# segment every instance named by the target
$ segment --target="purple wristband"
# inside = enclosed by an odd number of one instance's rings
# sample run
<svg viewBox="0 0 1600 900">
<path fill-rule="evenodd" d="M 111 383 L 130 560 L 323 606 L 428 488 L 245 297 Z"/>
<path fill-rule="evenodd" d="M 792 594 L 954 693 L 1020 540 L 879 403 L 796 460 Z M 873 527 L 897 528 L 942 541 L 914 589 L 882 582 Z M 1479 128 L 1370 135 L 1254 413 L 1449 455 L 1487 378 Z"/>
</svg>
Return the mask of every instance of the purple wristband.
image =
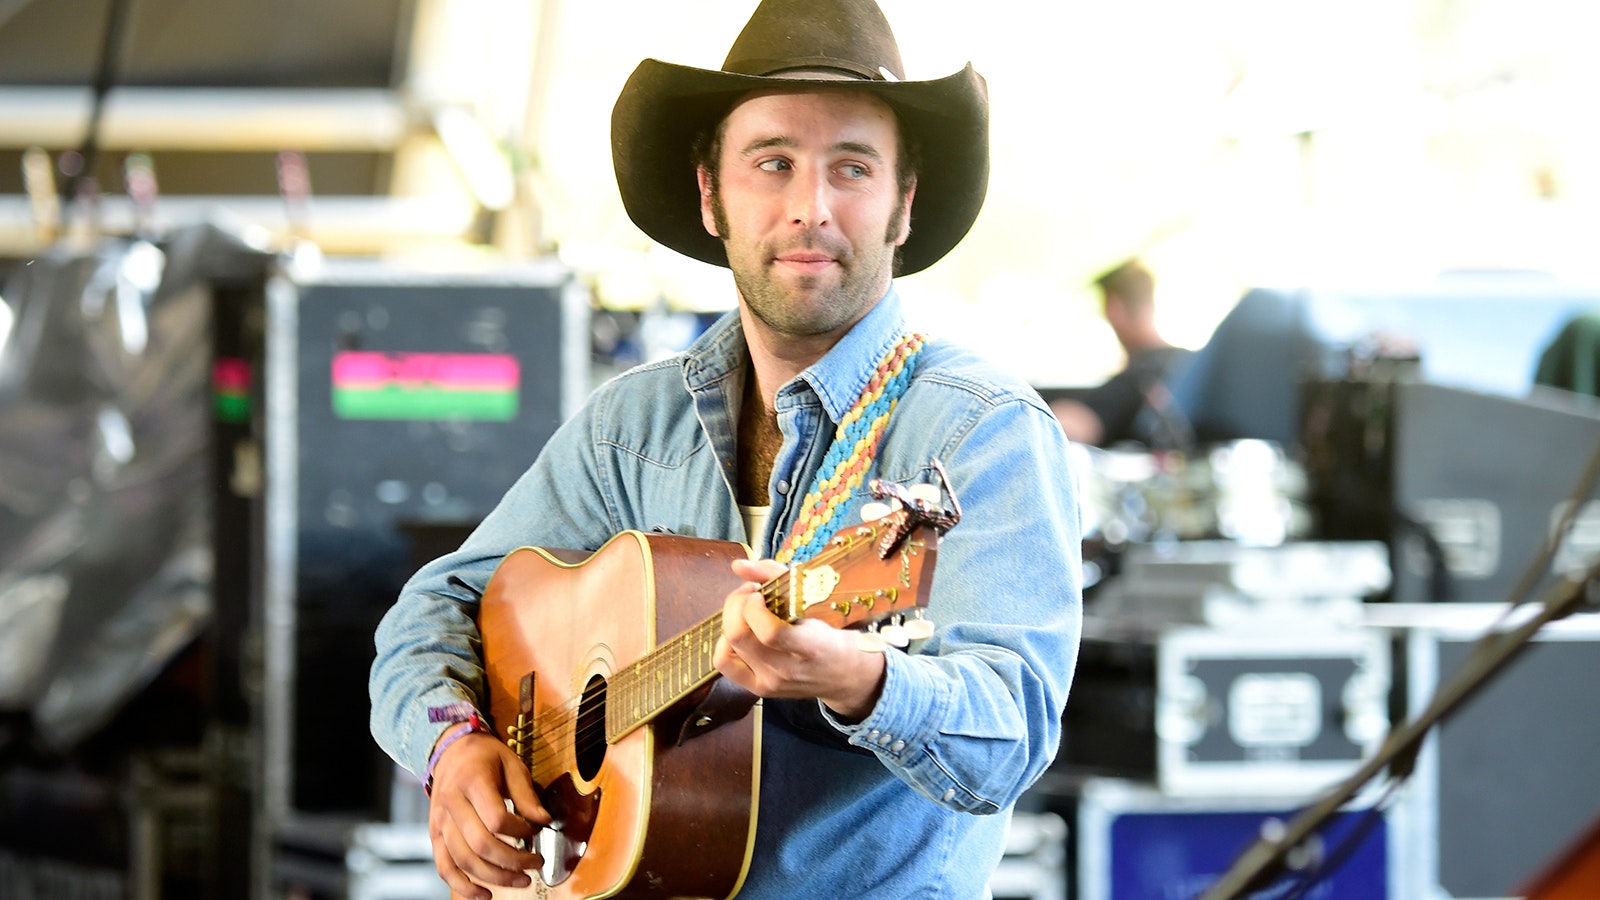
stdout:
<svg viewBox="0 0 1600 900">
<path fill-rule="evenodd" d="M 431 797 L 434 770 L 447 747 L 466 735 L 475 732 L 488 730 L 479 716 L 474 711 L 467 720 L 455 726 L 440 739 L 432 753 L 427 765 L 424 782 L 424 794 Z"/>
</svg>

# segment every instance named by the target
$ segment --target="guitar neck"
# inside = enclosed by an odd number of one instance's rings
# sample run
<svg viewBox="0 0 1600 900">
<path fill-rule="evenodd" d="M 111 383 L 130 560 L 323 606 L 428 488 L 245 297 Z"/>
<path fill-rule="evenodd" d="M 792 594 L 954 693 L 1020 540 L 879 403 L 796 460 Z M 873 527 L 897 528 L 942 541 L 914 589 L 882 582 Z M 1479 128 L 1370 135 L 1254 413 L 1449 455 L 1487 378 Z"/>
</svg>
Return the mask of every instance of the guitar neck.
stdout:
<svg viewBox="0 0 1600 900">
<path fill-rule="evenodd" d="M 789 622 L 815 617 L 837 628 L 873 623 L 905 610 L 926 605 L 926 586 L 921 575 L 937 544 L 937 533 L 923 523 L 911 522 L 903 510 L 875 522 L 839 533 L 820 553 L 760 586 L 765 602 L 771 613 Z M 723 629 L 723 614 L 719 611 L 614 673 L 606 685 L 605 724 L 607 741 L 612 743 L 650 721 L 718 676 L 712 656 Z"/>
<path fill-rule="evenodd" d="M 720 611 L 676 637 L 662 643 L 636 662 L 621 669 L 608 681 L 605 711 L 607 741 L 612 743 L 648 722 L 719 675 L 713 663 L 714 648 L 722 632 L 723 615 Z"/>
</svg>

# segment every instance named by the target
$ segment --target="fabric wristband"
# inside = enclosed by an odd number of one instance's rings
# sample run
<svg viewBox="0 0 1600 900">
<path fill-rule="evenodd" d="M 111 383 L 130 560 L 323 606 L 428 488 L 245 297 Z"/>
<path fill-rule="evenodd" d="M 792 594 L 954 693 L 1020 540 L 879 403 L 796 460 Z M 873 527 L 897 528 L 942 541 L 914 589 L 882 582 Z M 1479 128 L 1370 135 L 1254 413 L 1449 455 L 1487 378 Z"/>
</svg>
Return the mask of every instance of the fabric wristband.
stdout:
<svg viewBox="0 0 1600 900">
<path fill-rule="evenodd" d="M 453 727 L 439 740 L 428 761 L 423 784 L 425 795 L 431 797 L 434 770 L 446 749 L 452 744 L 466 735 L 475 732 L 486 732 L 490 731 L 477 712 L 473 711 L 465 721 Z"/>
</svg>

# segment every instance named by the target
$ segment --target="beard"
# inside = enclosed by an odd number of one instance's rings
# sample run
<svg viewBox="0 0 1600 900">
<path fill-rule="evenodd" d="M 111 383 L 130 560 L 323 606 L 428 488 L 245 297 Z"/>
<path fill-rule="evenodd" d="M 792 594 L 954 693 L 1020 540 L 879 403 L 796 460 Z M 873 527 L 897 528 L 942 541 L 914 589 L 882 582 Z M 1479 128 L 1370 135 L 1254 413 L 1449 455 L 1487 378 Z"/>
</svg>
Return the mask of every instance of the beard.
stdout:
<svg viewBox="0 0 1600 900">
<path fill-rule="evenodd" d="M 772 244 L 738 245 L 732 236 L 721 198 L 714 190 L 710 201 L 715 221 L 728 254 L 729 264 L 738 292 L 753 316 L 775 332 L 800 338 L 830 334 L 856 322 L 885 294 L 897 261 L 899 226 L 906 206 L 903 200 L 886 226 L 882 243 L 873 243 L 859 249 L 843 238 L 823 234 L 814 229 L 780 246 Z M 837 270 L 821 275 L 778 278 L 772 262 L 775 257 L 797 250 L 821 251 L 837 261 Z"/>
</svg>

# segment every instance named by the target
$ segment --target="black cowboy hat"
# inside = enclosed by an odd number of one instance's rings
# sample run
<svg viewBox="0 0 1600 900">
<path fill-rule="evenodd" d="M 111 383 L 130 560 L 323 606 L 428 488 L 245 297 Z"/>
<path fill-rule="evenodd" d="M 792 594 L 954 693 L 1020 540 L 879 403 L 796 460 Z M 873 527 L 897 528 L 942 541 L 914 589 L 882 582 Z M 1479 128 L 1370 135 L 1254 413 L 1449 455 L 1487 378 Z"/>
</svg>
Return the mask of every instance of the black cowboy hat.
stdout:
<svg viewBox="0 0 1600 900">
<path fill-rule="evenodd" d="M 699 69 L 647 59 L 636 68 L 621 92 L 612 115 L 612 156 L 622 198 L 630 218 L 651 238 L 692 258 L 727 267 L 722 241 L 704 230 L 692 150 L 695 138 L 711 132 L 739 98 L 752 91 L 793 85 L 811 90 L 843 89 L 869 92 L 893 107 L 918 150 L 921 162 L 911 217 L 912 232 L 900 251 L 902 275 L 920 271 L 940 259 L 966 235 L 982 206 L 988 179 L 988 106 L 985 80 L 969 64 L 958 73 L 931 81 L 905 81 L 899 50 L 886 18 L 873 0 L 762 0 L 718 71 Z"/>
</svg>

